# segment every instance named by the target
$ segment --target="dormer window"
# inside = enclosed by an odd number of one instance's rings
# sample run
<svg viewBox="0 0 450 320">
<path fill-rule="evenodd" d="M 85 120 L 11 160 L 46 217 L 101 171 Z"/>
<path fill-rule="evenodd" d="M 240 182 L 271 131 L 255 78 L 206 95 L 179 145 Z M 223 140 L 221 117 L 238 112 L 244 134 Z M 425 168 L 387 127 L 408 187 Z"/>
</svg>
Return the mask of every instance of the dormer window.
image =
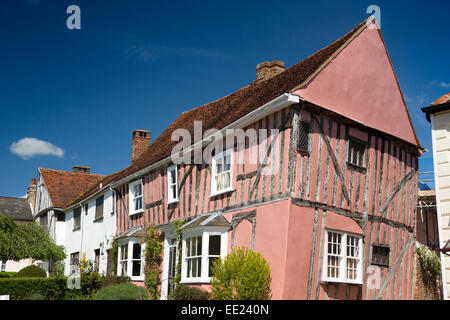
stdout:
<svg viewBox="0 0 450 320">
<path fill-rule="evenodd" d="M 167 174 L 168 194 L 168 204 L 176 202 L 178 202 L 178 182 L 177 169 L 177 165 L 176 165 L 169 167 L 167 170 Z"/>
<path fill-rule="evenodd" d="M 213 196 L 227 192 L 232 191 L 232 180 L 233 174 L 232 170 L 233 162 L 233 154 L 232 149 L 228 149 L 223 152 L 218 154 L 212 158 L 212 168 L 211 177 L 212 177 L 211 184 L 211 196 Z"/>
<path fill-rule="evenodd" d="M 142 180 L 137 180 L 139 181 L 134 182 L 129 185 L 129 190 L 130 190 L 129 194 L 130 202 L 130 213 L 128 214 L 132 215 L 140 213 L 144 211 L 143 208 L 143 185 Z"/>
</svg>

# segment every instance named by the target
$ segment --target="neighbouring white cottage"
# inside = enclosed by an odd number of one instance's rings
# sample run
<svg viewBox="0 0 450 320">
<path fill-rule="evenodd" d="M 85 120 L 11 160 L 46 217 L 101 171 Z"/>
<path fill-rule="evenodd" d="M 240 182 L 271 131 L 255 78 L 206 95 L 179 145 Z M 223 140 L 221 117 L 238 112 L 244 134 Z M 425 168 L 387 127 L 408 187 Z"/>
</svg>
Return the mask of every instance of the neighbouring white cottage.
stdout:
<svg viewBox="0 0 450 320">
<path fill-rule="evenodd" d="M 435 101 L 429 106 L 421 109 L 426 113 L 427 120 L 431 123 L 432 137 L 433 158 L 437 209 L 437 214 L 440 248 L 443 248 L 450 238 L 450 93 L 447 93 Z M 444 292 L 444 299 L 448 300 L 450 297 L 450 256 L 441 251 L 441 259 L 442 277 Z"/>
</svg>

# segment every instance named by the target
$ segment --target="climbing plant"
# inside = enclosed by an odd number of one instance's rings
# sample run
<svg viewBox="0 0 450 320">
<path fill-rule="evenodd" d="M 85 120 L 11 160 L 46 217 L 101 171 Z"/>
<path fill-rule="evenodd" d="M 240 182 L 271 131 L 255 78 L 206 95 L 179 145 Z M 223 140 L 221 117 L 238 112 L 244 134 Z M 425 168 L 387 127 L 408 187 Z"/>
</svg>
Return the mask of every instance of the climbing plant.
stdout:
<svg viewBox="0 0 450 320">
<path fill-rule="evenodd" d="M 436 252 L 425 245 L 421 245 L 415 249 L 422 269 L 425 276 L 428 280 L 436 280 L 439 275 L 440 277 L 441 271 L 441 264 L 440 259 Z"/>
<path fill-rule="evenodd" d="M 144 273 L 144 283 L 148 289 L 152 298 L 157 300 L 159 297 L 158 287 L 160 284 L 161 265 L 162 259 L 162 242 L 161 235 L 159 231 L 154 225 L 150 225 L 146 231 L 145 235 L 143 240 L 145 244 L 144 255 L 145 262 Z"/>
<path fill-rule="evenodd" d="M 178 259 L 176 267 L 176 271 L 175 275 L 173 279 L 175 286 L 181 281 L 181 266 L 182 260 L 181 262 L 182 252 L 182 234 L 180 230 L 180 228 L 187 222 L 184 220 L 177 220 L 172 223 L 175 225 L 176 240 L 178 245 Z"/>
<path fill-rule="evenodd" d="M 117 275 L 118 256 L 118 241 L 115 237 L 112 242 L 112 246 L 110 250 L 111 259 L 112 267 L 111 272 L 113 275 Z"/>
</svg>

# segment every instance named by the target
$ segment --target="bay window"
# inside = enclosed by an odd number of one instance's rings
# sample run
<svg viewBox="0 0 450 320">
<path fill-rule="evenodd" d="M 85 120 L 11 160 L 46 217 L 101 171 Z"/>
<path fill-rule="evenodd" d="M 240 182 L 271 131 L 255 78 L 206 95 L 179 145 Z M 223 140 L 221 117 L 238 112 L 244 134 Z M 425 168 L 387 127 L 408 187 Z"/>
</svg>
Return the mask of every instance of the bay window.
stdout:
<svg viewBox="0 0 450 320">
<path fill-rule="evenodd" d="M 136 238 L 128 239 L 119 242 L 118 265 L 118 276 L 128 276 L 131 280 L 136 281 L 140 281 L 144 280 L 143 273 L 143 250 L 143 245 L 140 244 L 140 239 Z"/>
<path fill-rule="evenodd" d="M 326 235 L 325 250 L 325 257 L 323 273 L 323 280 L 331 282 L 353 283 L 362 284 L 362 263 L 361 259 L 362 255 L 362 241 L 360 236 L 356 235 L 333 231 L 327 231 Z"/>
<path fill-rule="evenodd" d="M 217 229 L 213 230 L 204 228 L 206 229 L 183 233 L 183 242 L 182 279 L 182 283 L 193 283 L 197 282 L 208 283 L 212 275 L 212 268 L 213 264 L 217 259 L 225 257 L 227 250 L 227 232 L 223 230 Z"/>
</svg>

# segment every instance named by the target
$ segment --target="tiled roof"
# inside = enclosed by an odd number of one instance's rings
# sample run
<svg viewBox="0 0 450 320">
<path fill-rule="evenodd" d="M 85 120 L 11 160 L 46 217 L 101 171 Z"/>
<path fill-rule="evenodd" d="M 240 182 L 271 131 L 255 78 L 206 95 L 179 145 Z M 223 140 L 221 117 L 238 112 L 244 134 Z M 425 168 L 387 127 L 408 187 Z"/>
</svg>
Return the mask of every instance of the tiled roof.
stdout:
<svg viewBox="0 0 450 320">
<path fill-rule="evenodd" d="M 106 176 L 102 175 L 77 172 L 73 172 L 42 168 L 38 168 L 42 175 L 54 208 L 64 208 L 67 204 L 71 202 L 81 194 L 91 188 Z"/>
<path fill-rule="evenodd" d="M 446 94 L 445 94 L 433 102 L 431 105 L 437 105 L 445 103 L 449 101 L 450 101 L 450 92 Z"/>
<path fill-rule="evenodd" d="M 16 220 L 33 221 L 32 214 L 30 205 L 27 200 L 28 199 L 23 198 L 3 197 L 0 196 L 0 215 L 12 216 Z"/>
<path fill-rule="evenodd" d="M 292 92 L 300 86 L 306 85 L 312 76 L 334 55 L 341 50 L 354 35 L 364 29 L 369 18 L 361 23 L 351 31 L 331 44 L 275 76 L 265 81 L 255 81 L 231 94 L 215 101 L 182 113 L 173 123 L 156 138 L 142 155 L 131 165 L 124 169 L 104 178 L 102 182 L 104 186 L 113 181 L 117 181 L 152 164 L 170 156 L 177 141 L 171 141 L 172 132 L 176 129 L 187 129 L 193 137 L 194 127 L 194 121 L 202 121 L 203 132 L 212 128 L 221 129 L 283 94 Z M 82 200 L 95 193 L 99 188 L 95 186 L 76 201 Z"/>
<path fill-rule="evenodd" d="M 450 110 L 450 92 L 446 94 L 445 94 L 436 100 L 429 106 L 425 107 L 421 109 L 426 115 L 427 121 L 431 122 L 430 118 L 430 114 L 432 114 L 436 113 Z"/>
</svg>

